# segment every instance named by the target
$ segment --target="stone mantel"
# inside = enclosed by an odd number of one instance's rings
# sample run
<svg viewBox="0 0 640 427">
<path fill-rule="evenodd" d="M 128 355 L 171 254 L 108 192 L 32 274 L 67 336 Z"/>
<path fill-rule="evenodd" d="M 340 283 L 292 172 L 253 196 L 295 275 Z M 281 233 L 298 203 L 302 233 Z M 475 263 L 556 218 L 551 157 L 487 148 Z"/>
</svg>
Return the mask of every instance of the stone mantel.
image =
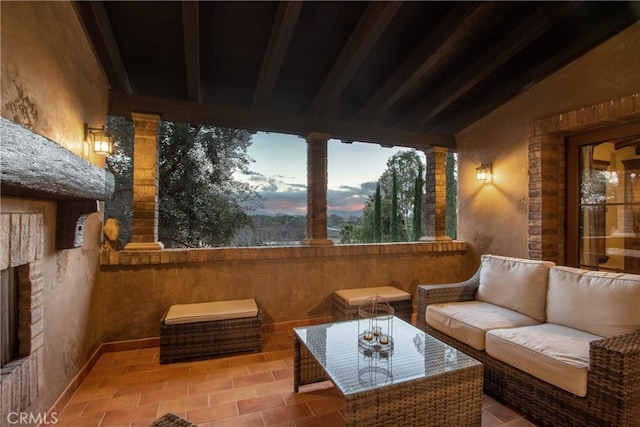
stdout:
<svg viewBox="0 0 640 427">
<path fill-rule="evenodd" d="M 112 194 L 115 187 L 115 179 L 111 173 L 94 165 L 58 144 L 5 118 L 0 117 L 0 181 L 2 195 L 57 200 L 56 246 L 59 250 L 82 246 L 84 222 L 87 215 L 98 210 L 98 200 L 107 200 Z"/>
<path fill-rule="evenodd" d="M 0 138 L 1 142 L 0 161 L 1 181 L 3 194 L 62 200 L 107 200 L 115 189 L 115 180 L 111 173 L 94 165 L 58 144 L 5 118 L 0 118 Z"/>
</svg>

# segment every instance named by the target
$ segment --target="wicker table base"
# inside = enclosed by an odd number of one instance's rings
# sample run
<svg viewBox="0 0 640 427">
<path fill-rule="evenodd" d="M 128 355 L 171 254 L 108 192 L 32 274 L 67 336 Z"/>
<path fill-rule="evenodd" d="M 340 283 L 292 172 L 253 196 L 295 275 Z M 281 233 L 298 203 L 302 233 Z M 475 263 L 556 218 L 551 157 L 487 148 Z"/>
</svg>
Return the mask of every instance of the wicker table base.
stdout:
<svg viewBox="0 0 640 427">
<path fill-rule="evenodd" d="M 436 427 L 481 426 L 483 368 L 482 364 L 418 330 L 397 318 L 394 322 L 395 349 L 393 355 L 377 360 L 386 367 L 377 366 L 371 371 L 371 365 L 365 366 L 368 359 L 359 352 L 357 342 L 354 351 L 351 342 L 356 342 L 357 332 L 357 321 L 345 322 L 296 329 L 294 341 L 294 390 L 299 391 L 300 386 L 330 379 L 345 397 L 346 403 L 345 423 L 346 427 L 359 426 L 431 426 Z"/>
</svg>

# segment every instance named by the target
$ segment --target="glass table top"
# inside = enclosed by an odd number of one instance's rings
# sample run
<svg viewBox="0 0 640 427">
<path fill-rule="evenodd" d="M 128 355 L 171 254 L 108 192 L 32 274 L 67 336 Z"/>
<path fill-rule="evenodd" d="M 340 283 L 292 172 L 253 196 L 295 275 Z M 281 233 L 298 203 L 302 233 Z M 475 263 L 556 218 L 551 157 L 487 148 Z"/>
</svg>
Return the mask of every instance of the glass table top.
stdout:
<svg viewBox="0 0 640 427">
<path fill-rule="evenodd" d="M 429 335 L 397 317 L 388 318 L 364 319 L 294 328 L 294 332 L 302 345 L 307 348 L 344 395 L 361 392 L 380 387 L 433 376 L 443 375 L 449 372 L 467 368 L 481 364 L 478 361 Z M 382 328 L 381 335 L 364 338 L 365 331 L 371 332 L 373 322 Z M 385 343 L 384 337 L 388 334 L 392 337 L 393 344 L 382 345 L 377 339 Z"/>
</svg>

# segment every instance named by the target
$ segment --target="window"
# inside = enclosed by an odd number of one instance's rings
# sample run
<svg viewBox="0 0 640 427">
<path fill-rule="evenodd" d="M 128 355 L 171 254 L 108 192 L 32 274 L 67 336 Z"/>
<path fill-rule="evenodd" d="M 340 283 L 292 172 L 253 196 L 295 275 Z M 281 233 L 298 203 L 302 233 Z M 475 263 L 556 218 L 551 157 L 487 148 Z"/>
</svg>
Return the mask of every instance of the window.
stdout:
<svg viewBox="0 0 640 427">
<path fill-rule="evenodd" d="M 590 269 L 636 273 L 640 273 L 640 134 L 628 134 L 634 127 L 622 127 L 614 130 L 602 131 L 591 134 L 568 138 L 568 180 L 567 264 Z"/>
<path fill-rule="evenodd" d="M 18 323 L 18 307 L 19 289 L 17 273 L 15 267 L 0 271 L 0 344 L 1 342 L 0 366 L 3 366 L 19 356 Z"/>
</svg>

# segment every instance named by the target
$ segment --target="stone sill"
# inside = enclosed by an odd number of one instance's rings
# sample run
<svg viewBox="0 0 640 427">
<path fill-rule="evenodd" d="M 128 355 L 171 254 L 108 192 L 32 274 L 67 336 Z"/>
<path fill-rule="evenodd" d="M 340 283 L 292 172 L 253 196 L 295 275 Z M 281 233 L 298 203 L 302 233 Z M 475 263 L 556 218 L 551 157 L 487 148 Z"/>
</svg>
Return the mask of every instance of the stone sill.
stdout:
<svg viewBox="0 0 640 427">
<path fill-rule="evenodd" d="M 169 249 L 154 251 L 101 251 L 100 265 L 104 267 L 109 266 L 136 265 L 158 265 L 213 262 L 220 261 L 283 259 L 329 257 L 362 256 L 373 256 L 403 254 L 467 252 L 467 242 L 457 241 L 437 241 L 435 242 L 425 242 L 343 245 L 313 246 L 254 247 L 240 248 L 175 249 Z"/>
</svg>

